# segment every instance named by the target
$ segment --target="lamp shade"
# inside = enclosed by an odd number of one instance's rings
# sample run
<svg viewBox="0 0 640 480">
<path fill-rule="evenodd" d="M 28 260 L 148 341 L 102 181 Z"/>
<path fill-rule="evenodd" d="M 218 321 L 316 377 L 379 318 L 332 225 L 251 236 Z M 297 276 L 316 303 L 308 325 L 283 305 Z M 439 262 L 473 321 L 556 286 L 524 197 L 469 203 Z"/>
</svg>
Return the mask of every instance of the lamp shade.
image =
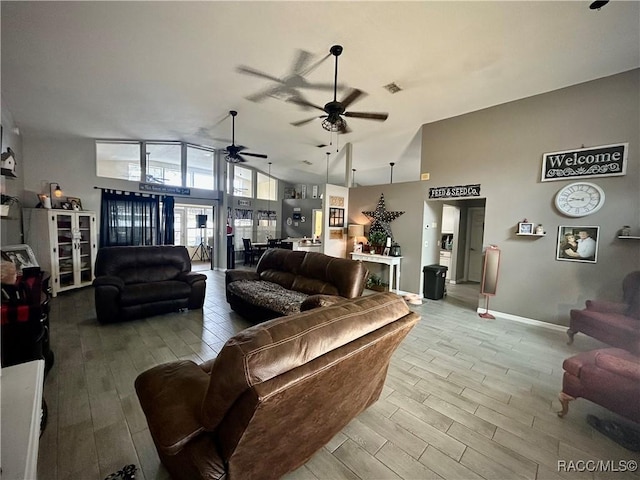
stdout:
<svg viewBox="0 0 640 480">
<path fill-rule="evenodd" d="M 350 224 L 348 227 L 348 236 L 351 237 L 360 237 L 364 236 L 364 225 L 354 224 Z"/>
</svg>

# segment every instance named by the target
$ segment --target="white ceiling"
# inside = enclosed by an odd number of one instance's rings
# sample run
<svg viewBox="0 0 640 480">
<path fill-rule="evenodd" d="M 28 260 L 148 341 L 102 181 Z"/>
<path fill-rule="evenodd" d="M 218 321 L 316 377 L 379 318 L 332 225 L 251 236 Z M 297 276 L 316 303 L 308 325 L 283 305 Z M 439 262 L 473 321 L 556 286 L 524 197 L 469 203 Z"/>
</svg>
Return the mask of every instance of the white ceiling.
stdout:
<svg viewBox="0 0 640 480">
<path fill-rule="evenodd" d="M 289 182 L 323 183 L 326 179 L 326 152 L 330 152 L 331 183 L 344 183 L 345 162 L 344 145 L 351 142 L 357 184 L 366 185 L 388 183 L 391 162 L 395 162 L 393 182 L 419 180 L 420 125 L 640 67 L 640 3 L 613 0 L 600 11 L 589 10 L 590 1 L 428 2 L 2 2 L 2 107 L 8 108 L 24 136 L 75 136 L 95 138 L 181 140 L 224 148 L 230 141 L 232 124 L 227 111 L 236 109 L 236 143 L 249 147 L 246 151 L 269 154 L 269 160 L 251 159 L 249 164 L 265 171 L 272 160 L 272 174 Z M 345 47 L 339 59 L 338 82 L 369 94 L 348 108 L 353 111 L 389 112 L 386 123 L 348 118 L 352 133 L 340 136 L 331 147 L 317 148 L 331 139 L 316 120 L 298 128 L 289 124 L 321 113 L 270 96 L 255 102 L 246 98 L 278 83 L 237 71 L 239 66 L 249 67 L 280 79 L 286 77 L 301 49 L 321 60 L 335 43 Z M 333 56 L 306 75 L 307 83 L 333 83 Z M 309 102 L 322 106 L 332 98 L 332 90 L 297 89 Z M 381 87 L 395 81 L 403 90 L 393 96 Z"/>
</svg>

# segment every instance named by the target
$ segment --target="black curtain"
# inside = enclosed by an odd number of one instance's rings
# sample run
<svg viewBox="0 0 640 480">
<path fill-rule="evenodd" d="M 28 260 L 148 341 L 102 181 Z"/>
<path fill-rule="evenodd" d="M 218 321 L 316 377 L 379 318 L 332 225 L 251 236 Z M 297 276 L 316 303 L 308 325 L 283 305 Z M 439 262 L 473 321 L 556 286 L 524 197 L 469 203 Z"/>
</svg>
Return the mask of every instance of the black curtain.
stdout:
<svg viewBox="0 0 640 480">
<path fill-rule="evenodd" d="M 103 190 L 102 195 L 100 219 L 100 246 L 121 246 L 158 245 L 161 239 L 160 228 L 159 198 L 155 196 L 144 196 L 133 193 L 117 192 L 110 190 Z"/>
<path fill-rule="evenodd" d="M 170 196 L 165 196 L 163 200 L 162 214 L 163 226 L 163 244 L 168 245 L 172 245 L 175 243 L 174 226 L 175 222 L 174 213 L 174 208 L 175 202 L 174 197 Z"/>
</svg>

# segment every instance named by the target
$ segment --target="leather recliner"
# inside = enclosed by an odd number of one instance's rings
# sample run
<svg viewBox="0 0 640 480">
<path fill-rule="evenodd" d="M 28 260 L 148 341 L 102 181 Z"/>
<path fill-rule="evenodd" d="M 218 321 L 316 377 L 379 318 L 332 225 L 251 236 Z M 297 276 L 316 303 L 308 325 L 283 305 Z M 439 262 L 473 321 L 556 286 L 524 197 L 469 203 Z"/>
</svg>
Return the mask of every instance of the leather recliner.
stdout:
<svg viewBox="0 0 640 480">
<path fill-rule="evenodd" d="M 217 358 L 201 365 L 186 360 L 157 366 L 139 375 L 135 382 L 135 387 L 160 459 L 174 479 L 276 479 L 302 465 L 357 415 L 378 399 L 384 384 L 391 355 L 420 317 L 411 311 L 402 298 L 392 293 L 381 293 L 349 300 L 343 299 L 337 304 L 271 320 L 244 330 L 227 341 Z"/>
<path fill-rule="evenodd" d="M 187 249 L 183 246 L 166 246 L 128 246 L 104 247 L 98 250 L 95 266 L 96 277 L 93 283 L 95 290 L 95 305 L 98 322 L 109 323 L 137 318 L 141 318 L 183 309 L 198 309 L 203 307 L 206 285 L 206 275 L 191 272 L 191 262 Z"/>
</svg>

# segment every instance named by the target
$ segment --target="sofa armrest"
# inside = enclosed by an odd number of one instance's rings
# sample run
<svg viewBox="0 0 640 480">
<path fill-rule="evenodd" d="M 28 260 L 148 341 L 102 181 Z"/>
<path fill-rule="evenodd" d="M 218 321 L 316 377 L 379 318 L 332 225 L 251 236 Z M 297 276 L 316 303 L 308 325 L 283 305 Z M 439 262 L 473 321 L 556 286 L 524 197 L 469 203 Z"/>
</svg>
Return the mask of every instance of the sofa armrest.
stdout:
<svg viewBox="0 0 640 480">
<path fill-rule="evenodd" d="M 603 313 L 615 313 L 625 315 L 629 309 L 629 305 L 623 303 L 607 301 L 603 300 L 586 300 L 586 308 L 589 310 L 595 311 Z"/>
<path fill-rule="evenodd" d="M 202 281 L 206 281 L 206 275 L 200 273 L 194 272 L 182 272 L 177 276 L 177 280 L 185 282 L 192 286 L 195 282 Z"/>
<path fill-rule="evenodd" d="M 603 352 L 598 352 L 595 357 L 595 364 L 600 368 L 635 381 L 636 382 L 640 381 L 640 358 L 633 356 L 630 354 L 623 356 L 625 357 L 610 354 Z"/>
<path fill-rule="evenodd" d="M 119 290 L 124 289 L 125 285 L 123 280 L 119 277 L 115 276 L 101 276 L 95 278 L 93 282 L 93 287 L 111 286 L 115 287 Z"/>
<path fill-rule="evenodd" d="M 306 311 L 320 307 L 325 307 L 334 305 L 348 300 L 343 297 L 335 295 L 316 294 L 308 297 L 303 301 L 300 307 L 300 311 Z"/>
<path fill-rule="evenodd" d="M 239 270 L 227 270 L 225 273 L 225 285 L 236 281 L 245 280 L 260 280 L 259 274 L 253 271 Z"/>
</svg>

